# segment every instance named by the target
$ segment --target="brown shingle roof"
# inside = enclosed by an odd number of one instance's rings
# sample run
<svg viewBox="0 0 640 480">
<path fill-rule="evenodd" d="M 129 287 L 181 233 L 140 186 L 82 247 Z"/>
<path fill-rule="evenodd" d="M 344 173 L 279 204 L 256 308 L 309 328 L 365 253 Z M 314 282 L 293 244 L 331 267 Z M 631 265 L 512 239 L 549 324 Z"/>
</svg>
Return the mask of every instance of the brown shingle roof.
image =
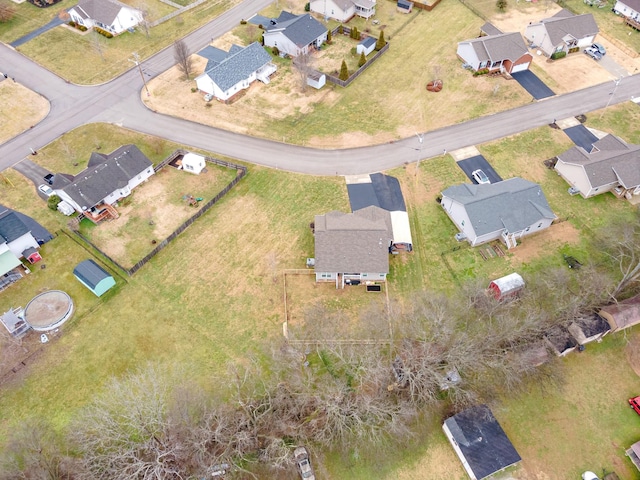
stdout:
<svg viewBox="0 0 640 480">
<path fill-rule="evenodd" d="M 637 296 L 619 302 L 616 304 L 609 305 L 604 307 L 600 310 L 599 315 L 607 320 L 611 326 L 613 331 L 620 330 L 640 323 L 640 295 L 635 295 Z"/>
</svg>

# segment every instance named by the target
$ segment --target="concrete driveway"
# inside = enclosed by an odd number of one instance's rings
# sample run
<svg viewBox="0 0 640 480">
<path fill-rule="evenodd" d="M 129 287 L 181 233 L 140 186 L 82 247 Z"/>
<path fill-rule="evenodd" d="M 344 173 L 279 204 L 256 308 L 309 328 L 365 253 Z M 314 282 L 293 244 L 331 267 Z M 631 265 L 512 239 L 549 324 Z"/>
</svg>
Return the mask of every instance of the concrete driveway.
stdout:
<svg viewBox="0 0 640 480">
<path fill-rule="evenodd" d="M 556 94 L 530 70 L 520 72 L 512 73 L 512 77 L 530 94 L 537 100 L 550 97 Z"/>
<path fill-rule="evenodd" d="M 458 161 L 457 164 L 464 172 L 474 185 L 478 183 L 472 178 L 472 172 L 478 169 L 482 169 L 489 179 L 491 183 L 496 183 L 503 180 L 484 157 L 481 155 L 475 155 L 475 156 L 462 160 Z"/>
</svg>

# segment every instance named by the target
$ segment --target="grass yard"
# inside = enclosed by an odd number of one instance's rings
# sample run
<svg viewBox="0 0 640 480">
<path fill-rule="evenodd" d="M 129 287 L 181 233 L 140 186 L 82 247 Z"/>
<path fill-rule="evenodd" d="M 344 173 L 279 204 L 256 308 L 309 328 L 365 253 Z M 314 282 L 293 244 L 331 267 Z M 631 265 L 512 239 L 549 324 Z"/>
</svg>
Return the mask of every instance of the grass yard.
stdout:
<svg viewBox="0 0 640 480">
<path fill-rule="evenodd" d="M 73 0 L 64 0 L 49 8 L 39 8 L 26 1 L 19 3 L 15 3 L 10 0 L 0 0 L 0 2 L 10 4 L 15 10 L 15 14 L 9 22 L 0 22 L 0 41 L 10 43 L 38 28 L 46 24 L 57 16 L 61 10 L 65 10 L 71 8 L 77 3 Z"/>
<path fill-rule="evenodd" d="M 237 4 L 237 0 L 220 0 L 205 3 L 151 29 L 148 38 L 139 27 L 134 34 L 126 32 L 116 37 L 108 39 L 94 32 L 83 33 L 78 30 L 62 26 L 54 28 L 19 47 L 19 51 L 69 81 L 79 84 L 97 84 L 107 81 L 133 67 L 132 52 L 137 52 L 139 56 L 143 60 L 216 17 Z M 151 16 L 161 16 L 176 10 L 158 0 L 145 0 Z"/>
<path fill-rule="evenodd" d="M 236 175 L 236 170 L 208 164 L 206 172 L 196 175 L 179 170 L 170 166 L 165 167 L 141 186 L 137 187 L 134 192 L 117 206 L 119 218 L 95 225 L 86 218 L 80 224 L 80 232 L 102 251 L 125 268 L 130 268 L 134 265 L 153 249 L 157 243 L 169 236 L 174 230 L 196 213 L 199 208 L 218 194 Z M 188 203 L 184 196 L 202 199 L 196 208 Z"/>
<path fill-rule="evenodd" d="M 286 273 L 287 318 L 289 338 L 293 340 L 316 340 L 320 339 L 383 340 L 389 339 L 389 325 L 384 284 L 380 293 L 367 293 L 364 285 L 354 286 L 336 289 L 335 282 L 315 283 L 315 275 Z"/>
<path fill-rule="evenodd" d="M 0 129 L 0 144 L 4 143 L 43 119 L 47 114 L 49 110 L 49 102 L 43 97 L 21 85 L 9 79 L 4 79 L 0 83 L 0 124 L 2 124 L 2 129 Z"/>
</svg>

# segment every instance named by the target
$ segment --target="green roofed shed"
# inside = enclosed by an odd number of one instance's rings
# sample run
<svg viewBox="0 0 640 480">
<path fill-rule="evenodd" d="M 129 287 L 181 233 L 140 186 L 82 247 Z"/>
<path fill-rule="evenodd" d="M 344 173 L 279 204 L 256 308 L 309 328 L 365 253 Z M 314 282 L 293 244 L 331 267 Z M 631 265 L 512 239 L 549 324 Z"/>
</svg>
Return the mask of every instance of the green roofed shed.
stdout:
<svg viewBox="0 0 640 480">
<path fill-rule="evenodd" d="M 73 272 L 75 277 L 98 297 L 102 296 L 107 291 L 115 285 L 115 279 L 107 272 L 92 260 L 88 259 L 77 265 Z"/>
</svg>

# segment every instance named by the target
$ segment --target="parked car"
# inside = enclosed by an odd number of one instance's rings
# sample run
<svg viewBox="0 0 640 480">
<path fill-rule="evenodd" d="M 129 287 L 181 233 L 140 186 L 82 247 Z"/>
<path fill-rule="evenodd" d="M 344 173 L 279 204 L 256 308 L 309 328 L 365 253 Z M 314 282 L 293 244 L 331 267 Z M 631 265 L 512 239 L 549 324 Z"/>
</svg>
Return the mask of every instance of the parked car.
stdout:
<svg viewBox="0 0 640 480">
<path fill-rule="evenodd" d="M 49 197 L 54 193 L 52 188 L 47 185 L 44 184 L 40 185 L 39 184 L 38 190 L 46 196 Z"/>
<path fill-rule="evenodd" d="M 475 181 L 479 184 L 489 184 L 491 183 L 489 179 L 485 173 L 480 169 L 479 169 L 472 172 L 472 176 Z"/>
<path fill-rule="evenodd" d="M 307 480 L 315 480 L 314 472 L 309 459 L 309 454 L 307 449 L 303 446 L 297 447 L 294 451 L 294 458 L 299 472 L 302 479 Z"/>
<path fill-rule="evenodd" d="M 602 58 L 602 54 L 600 53 L 598 49 L 594 48 L 593 45 L 589 47 L 587 47 L 583 52 L 595 60 L 598 61 Z"/>
<path fill-rule="evenodd" d="M 604 46 L 602 44 L 598 43 L 593 43 L 590 48 L 594 50 L 599 52 L 601 56 L 605 56 L 606 54 L 606 50 Z"/>
<path fill-rule="evenodd" d="M 49 173 L 43 177 L 45 181 L 48 185 L 52 185 L 53 183 L 54 177 L 55 175 L 51 173 Z"/>
<path fill-rule="evenodd" d="M 631 407 L 634 411 L 640 415 L 640 396 L 638 396 L 628 400 Z"/>
<path fill-rule="evenodd" d="M 585 480 L 599 480 L 599 477 L 594 473 L 590 471 L 587 471 L 582 474 L 582 479 Z"/>
</svg>

